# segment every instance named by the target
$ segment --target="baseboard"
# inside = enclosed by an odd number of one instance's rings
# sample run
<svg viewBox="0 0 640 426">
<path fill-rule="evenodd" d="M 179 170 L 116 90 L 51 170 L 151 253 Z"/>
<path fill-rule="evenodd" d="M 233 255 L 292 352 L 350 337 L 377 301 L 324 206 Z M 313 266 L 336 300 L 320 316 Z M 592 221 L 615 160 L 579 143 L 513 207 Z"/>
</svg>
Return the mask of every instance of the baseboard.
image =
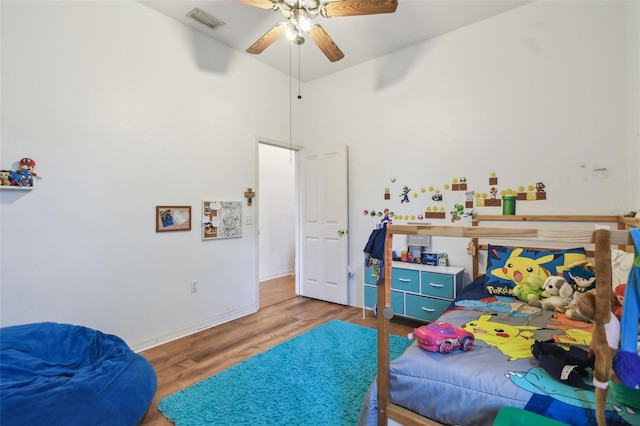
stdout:
<svg viewBox="0 0 640 426">
<path fill-rule="evenodd" d="M 270 280 L 282 277 L 290 276 L 294 274 L 293 270 L 290 270 L 281 272 L 277 273 L 274 273 L 259 277 L 259 282 L 261 282 Z"/>
<path fill-rule="evenodd" d="M 364 305 L 363 299 L 361 297 L 355 298 L 351 298 L 351 296 L 348 300 L 348 302 L 349 306 L 358 307 L 358 308 L 362 308 Z"/>
<path fill-rule="evenodd" d="M 149 340 L 140 342 L 130 345 L 131 349 L 135 352 L 141 352 L 152 348 L 204 330 L 257 312 L 259 307 L 255 304 L 247 307 L 219 315 L 198 323 L 190 325 L 181 329 L 165 334 L 161 335 Z"/>
</svg>

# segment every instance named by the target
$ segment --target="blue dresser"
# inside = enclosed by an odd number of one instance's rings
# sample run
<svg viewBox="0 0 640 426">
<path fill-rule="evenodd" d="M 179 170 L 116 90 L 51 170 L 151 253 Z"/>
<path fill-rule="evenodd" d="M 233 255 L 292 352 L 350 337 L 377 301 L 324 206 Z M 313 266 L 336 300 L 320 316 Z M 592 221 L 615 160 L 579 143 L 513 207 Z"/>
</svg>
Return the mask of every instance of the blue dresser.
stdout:
<svg viewBox="0 0 640 426">
<path fill-rule="evenodd" d="M 462 289 L 464 268 L 449 266 L 431 266 L 401 262 L 393 262 L 391 280 L 391 306 L 395 315 L 407 317 L 429 322 L 436 320 L 451 303 Z M 376 312 L 377 298 L 377 290 L 373 273 L 373 268 L 365 268 L 364 277 L 364 302 L 365 308 L 372 309 Z"/>
</svg>

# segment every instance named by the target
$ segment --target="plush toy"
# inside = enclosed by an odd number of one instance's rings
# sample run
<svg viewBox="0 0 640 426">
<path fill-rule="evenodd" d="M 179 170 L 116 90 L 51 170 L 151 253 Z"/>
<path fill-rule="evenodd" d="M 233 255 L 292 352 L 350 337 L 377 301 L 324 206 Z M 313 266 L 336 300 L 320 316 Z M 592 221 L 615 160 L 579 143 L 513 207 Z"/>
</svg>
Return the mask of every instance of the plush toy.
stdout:
<svg viewBox="0 0 640 426">
<path fill-rule="evenodd" d="M 39 176 L 33 171 L 35 167 L 36 163 L 33 159 L 26 157 L 25 157 L 20 160 L 19 165 L 19 172 L 23 174 L 30 175 L 34 177 L 35 177 Z"/>
<path fill-rule="evenodd" d="M 16 186 L 21 187 L 32 186 L 33 182 L 32 177 L 29 175 L 24 174 L 19 171 L 15 171 L 11 170 L 10 172 L 10 182 L 11 186 Z"/>
<path fill-rule="evenodd" d="M 535 303 L 538 303 L 542 293 L 542 288 L 546 278 L 532 273 L 531 273 L 525 282 L 517 284 L 511 291 L 512 295 L 524 302 L 529 304 L 536 307 Z"/>
<path fill-rule="evenodd" d="M 612 312 L 612 282 L 610 232 L 605 229 L 596 229 L 595 234 L 595 266 L 598 273 L 598 285 L 596 291 L 590 291 L 580 294 L 576 301 L 576 306 L 579 313 L 590 320 L 595 325 L 590 346 L 591 351 L 595 357 L 593 375 L 593 383 L 595 387 L 596 411 L 596 418 L 598 426 L 606 426 L 605 413 L 609 382 L 614 375 L 612 362 L 617 352 L 620 338 L 620 323 Z"/>
<path fill-rule="evenodd" d="M 574 320 L 589 321 L 589 319 L 580 313 L 576 306 L 576 301 L 580 295 L 595 289 L 596 285 L 595 269 L 593 263 L 587 260 L 583 260 L 568 265 L 568 274 L 571 279 L 570 283 L 574 291 L 572 300 L 568 305 L 565 314 L 570 318 Z"/>
<path fill-rule="evenodd" d="M 10 178 L 11 174 L 9 170 L 0 170 L 0 184 L 3 186 L 10 186 L 11 184 Z"/>
<path fill-rule="evenodd" d="M 572 264 L 568 265 L 568 274 L 571 279 L 571 283 L 574 288 L 574 292 L 583 293 L 596 288 L 596 276 L 594 266 L 591 262 L 587 260 L 582 261 L 575 262 Z"/>
<path fill-rule="evenodd" d="M 14 171 L 12 170 L 9 171 L 10 177 L 9 176 L 10 185 L 15 186 L 24 187 L 29 186 L 33 186 L 34 178 L 42 179 L 34 170 L 36 163 L 32 158 L 24 157 L 19 161 L 19 165 L 18 169 Z"/>
<path fill-rule="evenodd" d="M 559 295 L 565 302 L 564 307 L 566 312 L 566 309 L 573 300 L 574 292 L 573 288 L 569 283 L 565 283 L 567 284 L 561 286 L 559 293 Z"/>
<path fill-rule="evenodd" d="M 614 313 L 619 320 L 621 319 L 624 300 L 624 296 L 626 288 L 626 284 L 620 284 L 614 288 L 613 292 L 616 299 L 614 302 Z"/>
<path fill-rule="evenodd" d="M 573 290 L 572 286 L 566 282 L 564 278 L 560 276 L 548 276 L 544 282 L 540 300 L 533 300 L 528 303 L 531 305 L 537 307 L 541 307 L 542 309 L 564 313 L 565 309 L 572 300 Z"/>
</svg>

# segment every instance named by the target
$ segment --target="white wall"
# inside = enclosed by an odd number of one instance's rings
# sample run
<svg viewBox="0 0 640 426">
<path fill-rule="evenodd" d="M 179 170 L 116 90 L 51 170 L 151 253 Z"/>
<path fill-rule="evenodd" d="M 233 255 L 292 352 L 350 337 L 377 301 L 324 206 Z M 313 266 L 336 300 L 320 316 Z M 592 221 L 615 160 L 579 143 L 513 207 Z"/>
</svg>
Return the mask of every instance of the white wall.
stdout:
<svg viewBox="0 0 640 426">
<path fill-rule="evenodd" d="M 50 320 L 82 324 L 122 336 L 131 346 L 138 349 L 257 310 L 256 284 L 258 277 L 255 226 L 245 226 L 243 238 L 201 242 L 199 222 L 202 199 L 243 201 L 243 212 L 255 215 L 255 206 L 248 209 L 243 194 L 247 187 L 256 187 L 257 133 L 285 141 L 289 134 L 288 118 L 263 114 L 268 109 L 288 109 L 288 77 L 136 2 L 2 2 L 2 99 L 1 162 L 4 169 L 25 155 L 37 160 L 36 170 L 43 178 L 32 192 L 1 191 L 1 325 Z M 155 233 L 155 205 L 192 205 L 193 219 L 191 232 Z M 188 281 L 199 280 L 199 292 L 191 295 Z"/>
<path fill-rule="evenodd" d="M 628 181 L 637 183 L 629 185 L 628 199 L 632 201 L 631 206 L 635 206 L 640 212 L 640 191 L 638 187 L 640 180 L 640 144 L 640 25 L 640 1 L 625 2 L 627 20 L 625 24 L 626 38 L 626 49 L 627 55 L 626 64 L 627 102 L 627 149 Z"/>
<path fill-rule="evenodd" d="M 256 134 L 278 140 L 289 140 L 289 117 L 263 113 L 273 109 L 288 110 L 289 78 L 135 2 L 4 2 L 0 3 L 2 56 L 1 167 L 6 167 L 23 156 L 32 156 L 43 179 L 31 193 L 0 191 L 1 323 L 5 325 L 44 320 L 79 323 L 120 335 L 137 349 L 256 310 L 258 269 L 255 227 L 246 226 L 243 239 L 201 242 L 196 220 L 192 232 L 154 233 L 155 204 L 190 204 L 199 215 L 201 199 L 242 200 L 246 187 L 256 187 Z M 389 206 L 398 213 L 417 213 L 431 204 L 425 193 L 400 206 L 399 188 L 440 186 L 464 175 L 473 186 L 484 186 L 489 173 L 495 170 L 506 187 L 542 180 L 547 186 L 549 200 L 518 204 L 518 213 L 623 213 L 640 208 L 638 80 L 638 2 L 538 2 L 303 86 L 303 101 L 294 103 L 293 143 L 299 146 L 346 143 L 350 146 L 350 258 L 356 273 L 349 289 L 352 304 L 361 304 L 362 250 L 375 221 L 361 212 Z M 581 174 L 580 164 L 609 168 L 603 179 Z M 463 245 L 450 252 L 453 263 L 468 266 Z M 189 293 L 191 279 L 200 280 L 200 292 Z M 385 205 L 383 188 L 392 188 L 392 201 Z M 454 197 L 443 204 L 451 209 Z"/>
<path fill-rule="evenodd" d="M 350 148 L 350 262 L 356 273 L 350 285 L 350 303 L 361 304 L 362 250 L 378 218 L 363 216 L 363 210 L 381 210 L 387 207 L 393 212 L 416 216 L 433 204 L 429 190 L 422 194 L 420 188 L 442 188 L 454 178 L 467 177 L 469 188 L 489 192 L 488 177 L 495 170 L 502 190 L 541 181 L 546 185 L 548 200 L 517 203 L 519 214 L 623 214 L 640 208 L 638 97 L 638 26 L 640 21 L 637 2 L 568 2 L 537 2 L 305 85 L 305 145 L 346 142 Z M 453 264 L 471 268 L 465 251 L 466 241 L 432 249 L 448 252 Z M 448 191 L 442 204 L 448 213 L 463 194 Z M 402 205 L 398 194 L 405 184 L 419 195 Z M 606 167 L 608 171 L 599 179 L 590 172 L 593 167 Z M 499 207 L 477 209 L 482 214 L 501 214 Z M 391 188 L 391 201 L 383 201 L 384 187 Z M 398 179 L 390 183 L 390 175 Z M 322 120 L 307 119 L 322 116 Z"/>
<path fill-rule="evenodd" d="M 261 143 L 259 147 L 259 189 L 258 193 L 259 211 L 259 277 L 260 281 L 281 277 L 294 273 L 296 213 L 295 152 L 279 147 Z"/>
</svg>

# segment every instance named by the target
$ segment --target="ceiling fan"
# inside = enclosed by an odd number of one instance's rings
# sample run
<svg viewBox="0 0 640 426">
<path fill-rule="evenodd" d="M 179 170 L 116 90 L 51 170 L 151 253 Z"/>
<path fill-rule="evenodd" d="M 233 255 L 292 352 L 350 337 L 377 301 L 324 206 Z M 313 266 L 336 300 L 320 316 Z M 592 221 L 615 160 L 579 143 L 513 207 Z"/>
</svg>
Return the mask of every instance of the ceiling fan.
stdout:
<svg viewBox="0 0 640 426">
<path fill-rule="evenodd" d="M 323 28 L 318 24 L 312 23 L 313 19 L 320 15 L 326 18 L 391 13 L 395 12 L 399 0 L 339 0 L 333 1 L 311 0 L 235 0 L 239 2 L 261 8 L 280 12 L 287 20 L 277 24 L 268 31 L 245 51 L 252 54 L 259 54 L 285 33 L 295 45 L 302 45 L 305 41 L 303 34 L 308 34 L 314 42 L 332 63 L 343 58 L 344 54 Z"/>
</svg>

